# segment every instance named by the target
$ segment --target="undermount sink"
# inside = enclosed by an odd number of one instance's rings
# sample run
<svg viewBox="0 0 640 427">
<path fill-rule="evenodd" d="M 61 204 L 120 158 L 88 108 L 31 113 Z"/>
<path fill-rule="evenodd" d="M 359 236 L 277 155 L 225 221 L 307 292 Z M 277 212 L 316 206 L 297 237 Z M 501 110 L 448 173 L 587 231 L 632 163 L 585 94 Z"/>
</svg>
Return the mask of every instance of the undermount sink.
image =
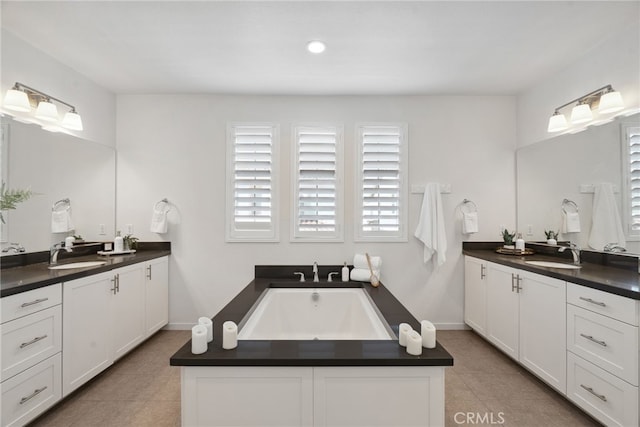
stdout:
<svg viewBox="0 0 640 427">
<path fill-rule="evenodd" d="M 541 267 L 555 268 L 564 269 L 579 269 L 582 267 L 579 265 L 547 261 L 525 261 L 525 263 Z"/>
<path fill-rule="evenodd" d="M 84 262 L 79 262 L 49 266 L 48 268 L 54 270 L 68 269 L 83 268 L 100 266 L 106 264 L 106 261 L 88 261 Z"/>
</svg>

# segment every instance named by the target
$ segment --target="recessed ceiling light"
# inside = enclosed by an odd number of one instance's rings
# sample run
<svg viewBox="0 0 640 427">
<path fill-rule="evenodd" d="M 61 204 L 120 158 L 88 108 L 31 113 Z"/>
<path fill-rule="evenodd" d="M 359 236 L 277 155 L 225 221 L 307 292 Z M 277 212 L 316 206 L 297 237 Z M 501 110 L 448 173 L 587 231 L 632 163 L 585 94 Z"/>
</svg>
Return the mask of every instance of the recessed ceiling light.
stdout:
<svg viewBox="0 0 640 427">
<path fill-rule="evenodd" d="M 310 41 L 307 45 L 307 50 L 312 53 L 317 54 L 321 53 L 326 50 L 326 46 L 323 42 L 315 40 L 314 41 Z"/>
</svg>

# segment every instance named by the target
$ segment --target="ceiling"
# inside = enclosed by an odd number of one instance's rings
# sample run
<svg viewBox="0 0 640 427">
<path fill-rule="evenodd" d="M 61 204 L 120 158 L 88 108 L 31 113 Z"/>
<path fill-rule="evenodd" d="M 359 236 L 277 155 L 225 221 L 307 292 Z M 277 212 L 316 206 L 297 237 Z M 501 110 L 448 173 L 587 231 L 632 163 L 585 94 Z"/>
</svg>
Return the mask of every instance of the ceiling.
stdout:
<svg viewBox="0 0 640 427">
<path fill-rule="evenodd" d="M 1 1 L 1 16 L 3 28 L 116 93 L 340 94 L 516 94 L 569 65 L 625 26 L 640 26 L 640 1 L 516 1 L 506 2 L 468 1 L 162 1 Z M 310 39 L 322 39 L 327 45 L 326 53 L 318 55 L 308 53 L 304 47 Z"/>
</svg>

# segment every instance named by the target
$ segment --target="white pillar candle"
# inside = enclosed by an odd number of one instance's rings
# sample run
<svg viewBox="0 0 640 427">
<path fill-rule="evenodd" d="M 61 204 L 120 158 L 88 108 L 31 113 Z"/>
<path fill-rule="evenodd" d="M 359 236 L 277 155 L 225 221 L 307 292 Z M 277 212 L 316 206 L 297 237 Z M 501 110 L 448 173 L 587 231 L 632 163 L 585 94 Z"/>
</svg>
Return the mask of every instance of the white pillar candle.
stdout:
<svg viewBox="0 0 640 427">
<path fill-rule="evenodd" d="M 402 346 L 406 347 L 407 345 L 407 336 L 410 331 L 412 331 L 412 329 L 410 325 L 406 323 L 400 323 L 399 326 L 399 344 Z"/>
<path fill-rule="evenodd" d="M 407 335 L 407 346 L 406 346 L 408 354 L 418 356 L 422 354 L 422 339 L 420 335 L 417 331 L 411 330 Z"/>
<path fill-rule="evenodd" d="M 193 354 L 201 354 L 207 351 L 207 330 L 205 326 L 201 325 L 197 325 L 192 328 L 192 335 L 191 350 Z"/>
<path fill-rule="evenodd" d="M 430 321 L 424 320 L 421 323 L 421 330 L 422 346 L 426 348 L 436 348 L 436 328 Z"/>
<path fill-rule="evenodd" d="M 237 325 L 232 321 L 227 321 L 223 323 L 223 343 L 222 345 L 223 349 L 233 349 L 237 347 Z"/>
<path fill-rule="evenodd" d="M 207 342 L 212 342 L 213 340 L 213 325 L 212 320 L 206 317 L 201 317 L 197 320 L 199 324 L 205 326 L 207 329 Z"/>
</svg>

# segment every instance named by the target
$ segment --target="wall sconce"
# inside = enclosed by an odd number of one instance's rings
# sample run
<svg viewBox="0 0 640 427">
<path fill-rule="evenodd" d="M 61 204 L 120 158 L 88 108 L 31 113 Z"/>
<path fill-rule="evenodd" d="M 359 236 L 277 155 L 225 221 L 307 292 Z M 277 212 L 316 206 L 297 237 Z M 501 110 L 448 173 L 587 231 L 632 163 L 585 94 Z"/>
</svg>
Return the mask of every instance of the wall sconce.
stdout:
<svg viewBox="0 0 640 427">
<path fill-rule="evenodd" d="M 587 124 L 594 120 L 593 111 L 597 108 L 597 113 L 602 115 L 617 112 L 624 108 L 621 94 L 613 89 L 611 85 L 607 85 L 571 101 L 555 109 L 554 114 L 550 117 L 548 125 L 548 132 L 559 132 L 569 128 L 569 124 L 564 114 L 560 113 L 560 110 L 573 104 L 576 104 L 571 111 L 570 120 L 570 124 Z"/>
<path fill-rule="evenodd" d="M 35 109 L 34 117 L 46 124 L 42 125 L 44 129 L 53 131 L 57 130 L 56 124 L 69 130 L 82 131 L 83 127 L 81 117 L 77 112 L 74 106 L 16 81 L 12 89 L 8 90 L 4 98 L 3 107 L 7 110 L 23 113 L 31 113 Z M 62 120 L 59 118 L 57 106 L 52 101 L 65 106 L 70 109 L 65 114 Z"/>
</svg>

